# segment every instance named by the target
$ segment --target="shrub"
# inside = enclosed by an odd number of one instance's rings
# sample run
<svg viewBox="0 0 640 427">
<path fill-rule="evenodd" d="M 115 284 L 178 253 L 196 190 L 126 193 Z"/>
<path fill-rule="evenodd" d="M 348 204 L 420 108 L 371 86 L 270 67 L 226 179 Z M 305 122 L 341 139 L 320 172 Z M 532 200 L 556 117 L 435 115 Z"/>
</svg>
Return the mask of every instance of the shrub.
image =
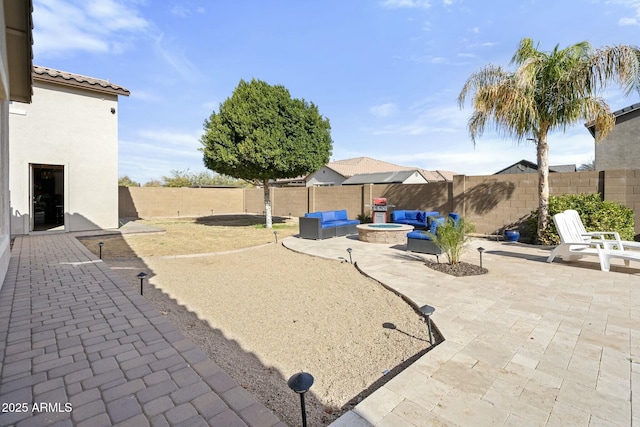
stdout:
<svg viewBox="0 0 640 427">
<path fill-rule="evenodd" d="M 634 215 L 633 210 L 617 202 L 602 201 L 599 194 L 569 194 L 549 197 L 549 217 L 568 209 L 573 209 L 578 212 L 587 231 L 617 231 L 623 240 L 634 240 Z M 553 219 L 541 235 L 541 244 L 550 245 L 560 244 L 560 240 Z M 531 214 L 529 221 L 529 228 L 532 235 L 537 235 L 537 227 L 538 213 L 536 209 Z"/>
<path fill-rule="evenodd" d="M 469 234 L 475 232 L 475 225 L 467 221 L 463 218 L 460 218 L 457 224 L 450 216 L 444 223 L 437 227 L 435 235 L 430 232 L 427 233 L 433 241 L 445 254 L 450 265 L 459 263 L 461 255 L 470 238 Z"/>
<path fill-rule="evenodd" d="M 357 219 L 363 224 L 372 222 L 372 219 L 370 215 L 364 214 L 359 214 L 358 216 L 357 214 Z"/>
</svg>

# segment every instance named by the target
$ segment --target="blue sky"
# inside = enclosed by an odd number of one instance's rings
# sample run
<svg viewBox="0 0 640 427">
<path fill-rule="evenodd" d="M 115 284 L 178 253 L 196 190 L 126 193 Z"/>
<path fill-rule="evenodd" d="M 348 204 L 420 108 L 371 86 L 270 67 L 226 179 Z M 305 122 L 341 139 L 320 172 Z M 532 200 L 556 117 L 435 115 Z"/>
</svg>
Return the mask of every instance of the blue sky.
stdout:
<svg viewBox="0 0 640 427">
<path fill-rule="evenodd" d="M 130 89 L 131 97 L 119 97 L 119 173 L 142 183 L 169 175 L 171 170 L 205 171 L 199 149 L 204 120 L 230 95 L 240 80 L 255 78 L 287 87 L 293 96 L 315 103 L 332 124 L 333 160 L 364 156 L 429 170 L 442 169 L 470 175 L 493 173 L 523 158 L 535 162 L 535 147 L 528 144 L 517 145 L 488 131 L 474 146 L 465 127 L 472 112 L 469 103 L 461 111 L 456 99 L 468 75 L 489 63 L 507 66 L 521 38 L 528 37 L 540 42 L 540 49 L 549 50 L 586 40 L 596 47 L 615 44 L 637 44 L 640 33 L 640 0 L 342 0 L 235 0 L 179 1 L 123 0 L 34 0 L 34 64 L 107 80 Z M 594 159 L 593 140 L 582 123 L 563 132 L 550 135 L 550 164 L 579 164 Z M 603 94 L 613 111 L 640 101 L 637 93 L 625 98 L 615 86 Z"/>
</svg>

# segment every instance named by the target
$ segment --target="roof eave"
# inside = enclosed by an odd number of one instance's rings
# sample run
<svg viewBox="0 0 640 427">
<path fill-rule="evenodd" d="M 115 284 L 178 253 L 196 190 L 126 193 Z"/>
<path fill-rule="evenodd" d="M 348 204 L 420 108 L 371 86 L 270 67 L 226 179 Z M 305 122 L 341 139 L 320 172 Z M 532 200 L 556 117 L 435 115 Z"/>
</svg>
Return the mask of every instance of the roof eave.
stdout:
<svg viewBox="0 0 640 427">
<path fill-rule="evenodd" d="M 32 16 L 33 7 L 31 0 L 14 0 L 3 2 L 4 8 L 6 43 L 9 77 L 9 100 L 26 103 L 30 103 L 32 98 L 32 65 L 33 57 L 32 48 L 33 42 L 32 31 L 33 27 Z"/>
<path fill-rule="evenodd" d="M 125 96 L 130 96 L 130 91 L 121 87 L 117 89 L 111 87 L 107 87 L 96 84 L 92 84 L 84 82 L 79 82 L 73 79 L 64 79 L 66 78 L 52 76 L 46 73 L 42 74 L 37 74 L 33 73 L 33 80 L 36 81 L 52 83 L 63 86 L 78 88 L 94 92 Z"/>
</svg>

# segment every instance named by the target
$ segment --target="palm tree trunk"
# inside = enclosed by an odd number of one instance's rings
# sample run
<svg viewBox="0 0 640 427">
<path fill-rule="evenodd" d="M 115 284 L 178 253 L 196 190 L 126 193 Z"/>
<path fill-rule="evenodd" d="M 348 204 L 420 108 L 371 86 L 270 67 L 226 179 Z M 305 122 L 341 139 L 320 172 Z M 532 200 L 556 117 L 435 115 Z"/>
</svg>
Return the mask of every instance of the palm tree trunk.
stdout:
<svg viewBox="0 0 640 427">
<path fill-rule="evenodd" d="M 548 161 L 549 151 L 549 147 L 547 143 L 547 134 L 539 136 L 537 143 L 538 182 L 539 207 L 538 210 L 538 224 L 537 239 L 538 243 L 541 243 L 542 233 L 547 227 L 549 219 L 549 165 Z"/>
<path fill-rule="evenodd" d="M 269 180 L 266 178 L 263 182 L 264 194 L 265 212 L 266 228 L 271 230 L 272 226 L 272 213 L 271 208 L 270 193 Z"/>
</svg>

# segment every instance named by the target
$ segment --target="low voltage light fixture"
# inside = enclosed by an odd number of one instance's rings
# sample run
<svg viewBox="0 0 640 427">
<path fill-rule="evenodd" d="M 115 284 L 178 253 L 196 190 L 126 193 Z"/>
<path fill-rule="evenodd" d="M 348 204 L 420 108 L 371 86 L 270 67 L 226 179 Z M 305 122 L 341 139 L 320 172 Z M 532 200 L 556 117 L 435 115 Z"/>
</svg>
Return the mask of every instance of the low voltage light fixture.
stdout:
<svg viewBox="0 0 640 427">
<path fill-rule="evenodd" d="M 274 231 L 273 234 L 274 232 L 275 242 L 277 245 L 278 241 L 277 232 L 275 229 Z"/>
<path fill-rule="evenodd" d="M 140 280 L 140 295 L 143 295 L 143 282 L 147 275 L 145 272 L 140 272 L 137 276 Z"/>
<path fill-rule="evenodd" d="M 98 243 L 99 249 L 99 258 L 102 259 L 102 248 L 104 245 L 103 241 Z"/>
<path fill-rule="evenodd" d="M 482 247 L 478 247 L 477 249 L 479 253 L 480 267 L 481 268 L 483 268 L 483 261 L 482 257 L 483 253 L 485 250 L 486 249 Z"/>
<path fill-rule="evenodd" d="M 312 375 L 308 373 L 304 372 L 300 372 L 290 377 L 287 383 L 290 389 L 300 395 L 301 408 L 302 420 L 302 426 L 305 427 L 307 426 L 306 413 L 304 395 L 310 388 L 314 384 L 314 379 Z"/>
<path fill-rule="evenodd" d="M 352 248 L 348 248 L 346 249 L 349 255 L 349 259 L 351 264 L 353 264 L 352 257 Z"/>
<path fill-rule="evenodd" d="M 427 319 L 427 323 L 429 335 L 429 341 L 432 346 L 433 344 L 432 330 L 431 319 L 431 315 L 435 312 L 435 308 L 431 306 L 427 305 L 422 305 L 419 310 Z"/>
</svg>

